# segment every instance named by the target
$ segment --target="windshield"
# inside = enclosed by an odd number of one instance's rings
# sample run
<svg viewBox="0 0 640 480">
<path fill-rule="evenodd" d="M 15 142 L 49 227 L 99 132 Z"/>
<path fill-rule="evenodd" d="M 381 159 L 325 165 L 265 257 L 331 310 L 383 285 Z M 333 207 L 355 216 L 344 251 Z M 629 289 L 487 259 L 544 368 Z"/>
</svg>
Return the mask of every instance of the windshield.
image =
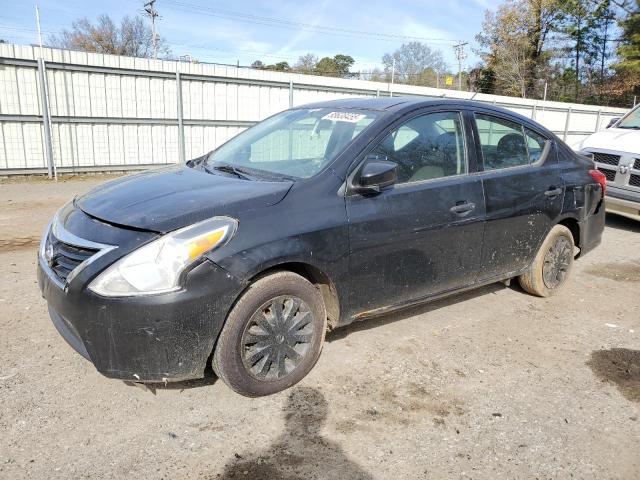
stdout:
<svg viewBox="0 0 640 480">
<path fill-rule="evenodd" d="M 233 170 L 259 177 L 261 174 L 300 178 L 308 178 L 316 174 L 328 164 L 377 117 L 378 113 L 372 111 L 324 108 L 289 110 L 276 115 L 243 132 L 211 153 L 206 161 L 206 168 L 226 171 Z"/>
<path fill-rule="evenodd" d="M 640 107 L 637 107 L 633 110 L 616 125 L 616 128 L 640 129 Z"/>
</svg>

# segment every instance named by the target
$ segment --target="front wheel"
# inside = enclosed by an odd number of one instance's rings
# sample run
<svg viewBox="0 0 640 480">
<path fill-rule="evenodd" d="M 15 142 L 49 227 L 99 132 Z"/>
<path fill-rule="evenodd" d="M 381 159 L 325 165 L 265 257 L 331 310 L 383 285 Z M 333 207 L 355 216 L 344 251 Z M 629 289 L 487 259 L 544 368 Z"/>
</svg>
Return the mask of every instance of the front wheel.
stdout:
<svg viewBox="0 0 640 480">
<path fill-rule="evenodd" d="M 573 266 L 574 254 L 574 243 L 572 234 L 566 226 L 556 225 L 550 231 L 529 268 L 524 274 L 519 277 L 519 282 L 523 289 L 529 293 L 542 297 L 551 296 L 561 289 L 565 284 Z"/>
<path fill-rule="evenodd" d="M 312 368 L 319 357 L 324 340 L 326 327 L 326 315 L 323 300 L 317 288 L 301 276 L 291 272 L 277 272 L 261 278 L 251 285 L 238 301 L 230 313 L 220 335 L 213 356 L 212 366 L 216 374 L 237 393 L 251 397 L 269 395 L 290 387 L 301 380 Z"/>
</svg>

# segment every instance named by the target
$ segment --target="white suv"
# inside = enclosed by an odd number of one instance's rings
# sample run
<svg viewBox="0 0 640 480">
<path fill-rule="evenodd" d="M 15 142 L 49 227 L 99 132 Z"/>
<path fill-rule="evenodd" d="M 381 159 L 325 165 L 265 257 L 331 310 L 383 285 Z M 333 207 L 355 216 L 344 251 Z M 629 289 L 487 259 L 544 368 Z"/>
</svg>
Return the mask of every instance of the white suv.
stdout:
<svg viewBox="0 0 640 480">
<path fill-rule="evenodd" d="M 606 203 L 606 210 L 618 214 L 640 221 L 640 104 L 623 117 L 612 122 L 606 130 L 593 134 L 581 142 L 577 149 L 583 154 L 592 156 L 598 169 L 605 175 L 607 180 Z"/>
</svg>

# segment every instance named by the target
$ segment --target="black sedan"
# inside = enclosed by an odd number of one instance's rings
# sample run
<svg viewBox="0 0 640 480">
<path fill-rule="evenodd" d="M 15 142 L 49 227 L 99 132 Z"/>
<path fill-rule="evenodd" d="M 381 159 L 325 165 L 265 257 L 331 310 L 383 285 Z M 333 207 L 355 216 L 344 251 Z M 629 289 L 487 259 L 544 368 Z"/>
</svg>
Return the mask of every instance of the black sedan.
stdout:
<svg viewBox="0 0 640 480">
<path fill-rule="evenodd" d="M 54 217 L 43 238 L 39 255 L 38 280 L 53 322 L 66 341 L 106 376 L 135 382 L 169 382 L 201 377 L 209 365 L 233 390 L 248 396 L 268 395 L 294 385 L 308 373 L 319 358 L 326 330 L 497 281 L 517 278 L 525 291 L 541 296 L 553 295 L 566 283 L 574 260 L 599 245 L 604 225 L 605 179 L 588 158 L 577 155 L 545 127 L 521 116 L 486 104 L 460 101 L 389 98 L 330 101 L 287 110 L 257 124 L 209 154 L 188 163 L 124 177 L 105 184 L 65 205 Z"/>
</svg>

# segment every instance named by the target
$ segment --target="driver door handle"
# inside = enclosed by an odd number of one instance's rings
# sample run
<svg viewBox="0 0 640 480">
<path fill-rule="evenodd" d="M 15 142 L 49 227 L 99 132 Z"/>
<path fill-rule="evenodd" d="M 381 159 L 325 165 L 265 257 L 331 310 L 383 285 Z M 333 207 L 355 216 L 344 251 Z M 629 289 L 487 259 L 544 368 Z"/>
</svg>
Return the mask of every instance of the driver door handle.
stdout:
<svg viewBox="0 0 640 480">
<path fill-rule="evenodd" d="M 476 205 L 473 203 L 468 202 L 464 202 L 456 205 L 450 208 L 450 211 L 458 215 L 465 215 L 475 209 Z"/>
</svg>

